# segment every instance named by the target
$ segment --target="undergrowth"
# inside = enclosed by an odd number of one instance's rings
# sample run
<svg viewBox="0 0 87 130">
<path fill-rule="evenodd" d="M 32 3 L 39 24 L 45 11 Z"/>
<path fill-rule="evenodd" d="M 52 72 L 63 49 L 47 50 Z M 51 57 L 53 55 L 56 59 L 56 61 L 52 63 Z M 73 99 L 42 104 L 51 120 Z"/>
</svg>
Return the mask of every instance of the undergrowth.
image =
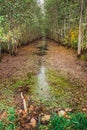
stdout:
<svg viewBox="0 0 87 130">
<path fill-rule="evenodd" d="M 86 61 L 87 61 L 87 53 L 82 55 L 81 55 L 80 59 Z"/>
<path fill-rule="evenodd" d="M 16 130 L 16 123 L 17 119 L 14 108 L 10 108 L 8 111 L 8 116 L 4 118 L 6 118 L 7 119 L 0 120 L 0 130 Z"/>
<path fill-rule="evenodd" d="M 74 114 L 70 114 L 70 117 L 72 118 L 68 119 L 66 118 L 62 116 L 63 117 L 60 117 L 56 114 L 53 115 L 50 120 L 47 126 L 41 125 L 43 126 L 40 126 L 39 130 L 44 130 L 44 128 L 47 130 L 87 130 L 87 116 L 85 114 L 81 113 L 78 113 Z"/>
<path fill-rule="evenodd" d="M 13 83 L 12 87 L 17 88 L 20 86 L 25 86 L 30 85 L 31 86 L 35 84 L 35 79 L 36 81 L 34 74 L 30 73 L 28 73 L 27 76 L 27 78 L 23 80 L 19 79 L 20 80 L 15 81 L 15 83 Z"/>
<path fill-rule="evenodd" d="M 80 112 L 75 114 L 71 113 L 68 114 L 69 118 L 62 116 L 61 117 L 59 116 L 55 113 L 52 115 L 51 116 L 50 121 L 45 124 L 41 124 L 32 130 L 87 130 L 87 115 L 83 113 Z M 18 126 L 18 124 L 22 125 L 18 122 L 18 118 L 15 112 L 15 109 L 14 108 L 10 108 L 7 113 L 7 115 L 4 119 L 0 120 L 0 130 L 17 130 Z M 37 123 L 38 125 L 38 122 Z"/>
</svg>

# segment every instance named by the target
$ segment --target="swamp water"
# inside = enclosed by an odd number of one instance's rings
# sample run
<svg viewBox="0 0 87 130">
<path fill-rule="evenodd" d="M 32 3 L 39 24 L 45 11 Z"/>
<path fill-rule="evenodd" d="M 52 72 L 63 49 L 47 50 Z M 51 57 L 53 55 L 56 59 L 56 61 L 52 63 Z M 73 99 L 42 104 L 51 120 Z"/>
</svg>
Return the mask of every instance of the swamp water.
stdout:
<svg viewBox="0 0 87 130">
<path fill-rule="evenodd" d="M 48 82 L 46 80 L 46 69 L 43 65 L 42 67 L 41 65 L 40 72 L 37 76 L 37 87 L 36 91 L 37 95 L 38 95 L 42 98 L 49 99 L 51 97 L 50 92 L 50 88 Z"/>
<path fill-rule="evenodd" d="M 39 100 L 40 102 L 39 101 L 40 105 L 42 103 L 46 106 L 50 108 L 58 107 L 59 108 L 72 108 L 79 109 L 82 107 L 80 106 L 86 103 L 82 100 L 79 100 L 83 98 L 80 94 L 81 93 L 80 90 L 81 89 L 80 85 L 78 86 L 73 82 L 72 84 L 69 79 L 66 77 L 62 75 L 58 72 L 55 71 L 57 70 L 50 69 L 46 66 L 44 66 L 42 58 L 43 58 L 45 54 L 47 54 L 48 47 L 47 45 L 47 41 L 41 41 L 41 45 L 38 47 L 37 47 L 39 50 L 37 54 L 39 56 L 40 56 L 38 61 L 39 65 L 39 72 L 36 77 L 37 77 L 37 82 L 35 87 L 34 88 L 34 101 Z M 78 91 L 79 89 L 79 93 Z"/>
<path fill-rule="evenodd" d="M 43 40 L 39 42 L 40 44 L 36 46 L 36 52 L 35 56 L 37 57 L 37 62 L 34 63 L 34 66 L 36 66 L 40 69 L 38 69 L 38 74 L 29 72 L 29 73 L 25 78 L 25 79 L 12 80 L 2 84 L 0 88 L 1 94 L 2 94 L 0 104 L 0 109 L 4 109 L 7 105 L 9 107 L 15 105 L 13 97 L 17 97 L 17 99 L 20 95 L 20 91 L 26 92 L 25 93 L 34 104 L 39 105 L 44 104 L 48 109 L 53 108 L 57 108 L 55 107 L 62 108 L 75 108 L 76 110 L 81 109 L 87 104 L 87 93 L 86 88 L 80 85 L 76 85 L 74 81 L 71 84 L 70 79 L 69 80 L 66 76 L 62 75 L 54 69 L 47 65 L 47 67 L 44 63 L 43 60 L 46 54 L 47 57 L 48 55 L 48 51 L 50 44 L 48 47 L 48 41 Z M 33 57 L 33 52 L 32 55 Z M 84 97 L 83 95 L 84 92 Z M 18 99 L 17 102 L 18 104 Z M 31 62 L 30 60 L 29 62 Z M 37 55 L 39 56 L 36 56 Z"/>
</svg>

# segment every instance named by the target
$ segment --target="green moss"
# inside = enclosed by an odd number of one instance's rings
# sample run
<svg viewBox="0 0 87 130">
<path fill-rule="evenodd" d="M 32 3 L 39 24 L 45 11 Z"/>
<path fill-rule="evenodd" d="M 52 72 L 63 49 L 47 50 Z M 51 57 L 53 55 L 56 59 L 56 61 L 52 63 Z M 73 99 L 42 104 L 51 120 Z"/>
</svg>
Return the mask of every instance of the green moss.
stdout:
<svg viewBox="0 0 87 130">
<path fill-rule="evenodd" d="M 34 76 L 32 73 L 28 73 L 26 78 L 21 80 L 22 79 L 19 79 L 15 81 L 14 82 L 12 86 L 14 88 L 22 87 L 29 86 L 33 86 L 35 84 L 36 80 L 35 74 Z"/>
<path fill-rule="evenodd" d="M 54 103 L 56 107 L 57 106 L 61 108 L 64 108 L 73 106 L 71 101 L 73 97 L 73 93 L 75 94 L 78 89 L 78 88 L 74 83 L 72 84 L 68 78 L 57 72 L 53 70 L 49 70 L 47 73 L 47 78 L 48 82 L 50 85 L 51 94 L 54 96 L 51 98 L 51 105 L 54 105 Z"/>
<path fill-rule="evenodd" d="M 67 79 L 69 78 L 66 78 L 62 75 L 61 74 L 56 72 L 57 71 L 50 71 L 52 70 L 48 71 L 48 80 L 52 86 L 53 85 L 58 87 L 69 88 L 67 87 L 71 86 L 71 84 L 69 80 Z"/>
<path fill-rule="evenodd" d="M 82 55 L 81 55 L 80 59 L 86 61 L 87 61 L 87 53 Z"/>
<path fill-rule="evenodd" d="M 36 82 L 36 78 L 34 74 L 28 73 L 27 77 L 24 79 L 15 79 L 10 81 L 6 81 L 1 85 L 0 86 L 1 96 L 0 100 L 1 98 L 0 103 L 0 110 L 4 110 L 3 109 L 7 110 L 9 107 L 14 106 L 17 104 L 14 104 L 14 98 L 12 97 L 16 96 L 14 95 L 18 93 L 19 95 L 20 91 L 21 91 L 25 92 L 26 90 L 26 94 L 32 93 L 33 89 L 34 86 Z"/>
</svg>

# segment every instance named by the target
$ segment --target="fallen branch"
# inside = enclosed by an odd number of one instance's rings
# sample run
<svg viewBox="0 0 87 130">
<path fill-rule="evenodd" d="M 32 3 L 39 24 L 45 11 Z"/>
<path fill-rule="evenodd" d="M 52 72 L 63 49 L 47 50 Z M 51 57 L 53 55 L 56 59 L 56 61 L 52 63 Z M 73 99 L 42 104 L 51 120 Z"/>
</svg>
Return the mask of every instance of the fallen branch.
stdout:
<svg viewBox="0 0 87 130">
<path fill-rule="evenodd" d="M 22 91 L 21 93 L 21 97 L 23 101 L 24 110 L 27 114 L 27 106 L 26 101 L 24 97 Z"/>
</svg>

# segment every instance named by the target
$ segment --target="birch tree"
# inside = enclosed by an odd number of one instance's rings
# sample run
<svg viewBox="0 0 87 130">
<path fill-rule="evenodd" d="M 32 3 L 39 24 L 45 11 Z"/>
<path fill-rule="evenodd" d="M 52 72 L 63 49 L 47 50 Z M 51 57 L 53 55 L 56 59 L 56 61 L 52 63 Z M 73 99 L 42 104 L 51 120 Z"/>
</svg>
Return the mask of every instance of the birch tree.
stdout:
<svg viewBox="0 0 87 130">
<path fill-rule="evenodd" d="M 83 6 L 83 0 L 81 0 L 80 7 L 81 8 L 80 11 L 80 16 L 79 25 L 79 29 L 78 42 L 78 56 L 82 55 L 81 54 L 81 49 L 82 37 L 82 18 Z"/>
</svg>

